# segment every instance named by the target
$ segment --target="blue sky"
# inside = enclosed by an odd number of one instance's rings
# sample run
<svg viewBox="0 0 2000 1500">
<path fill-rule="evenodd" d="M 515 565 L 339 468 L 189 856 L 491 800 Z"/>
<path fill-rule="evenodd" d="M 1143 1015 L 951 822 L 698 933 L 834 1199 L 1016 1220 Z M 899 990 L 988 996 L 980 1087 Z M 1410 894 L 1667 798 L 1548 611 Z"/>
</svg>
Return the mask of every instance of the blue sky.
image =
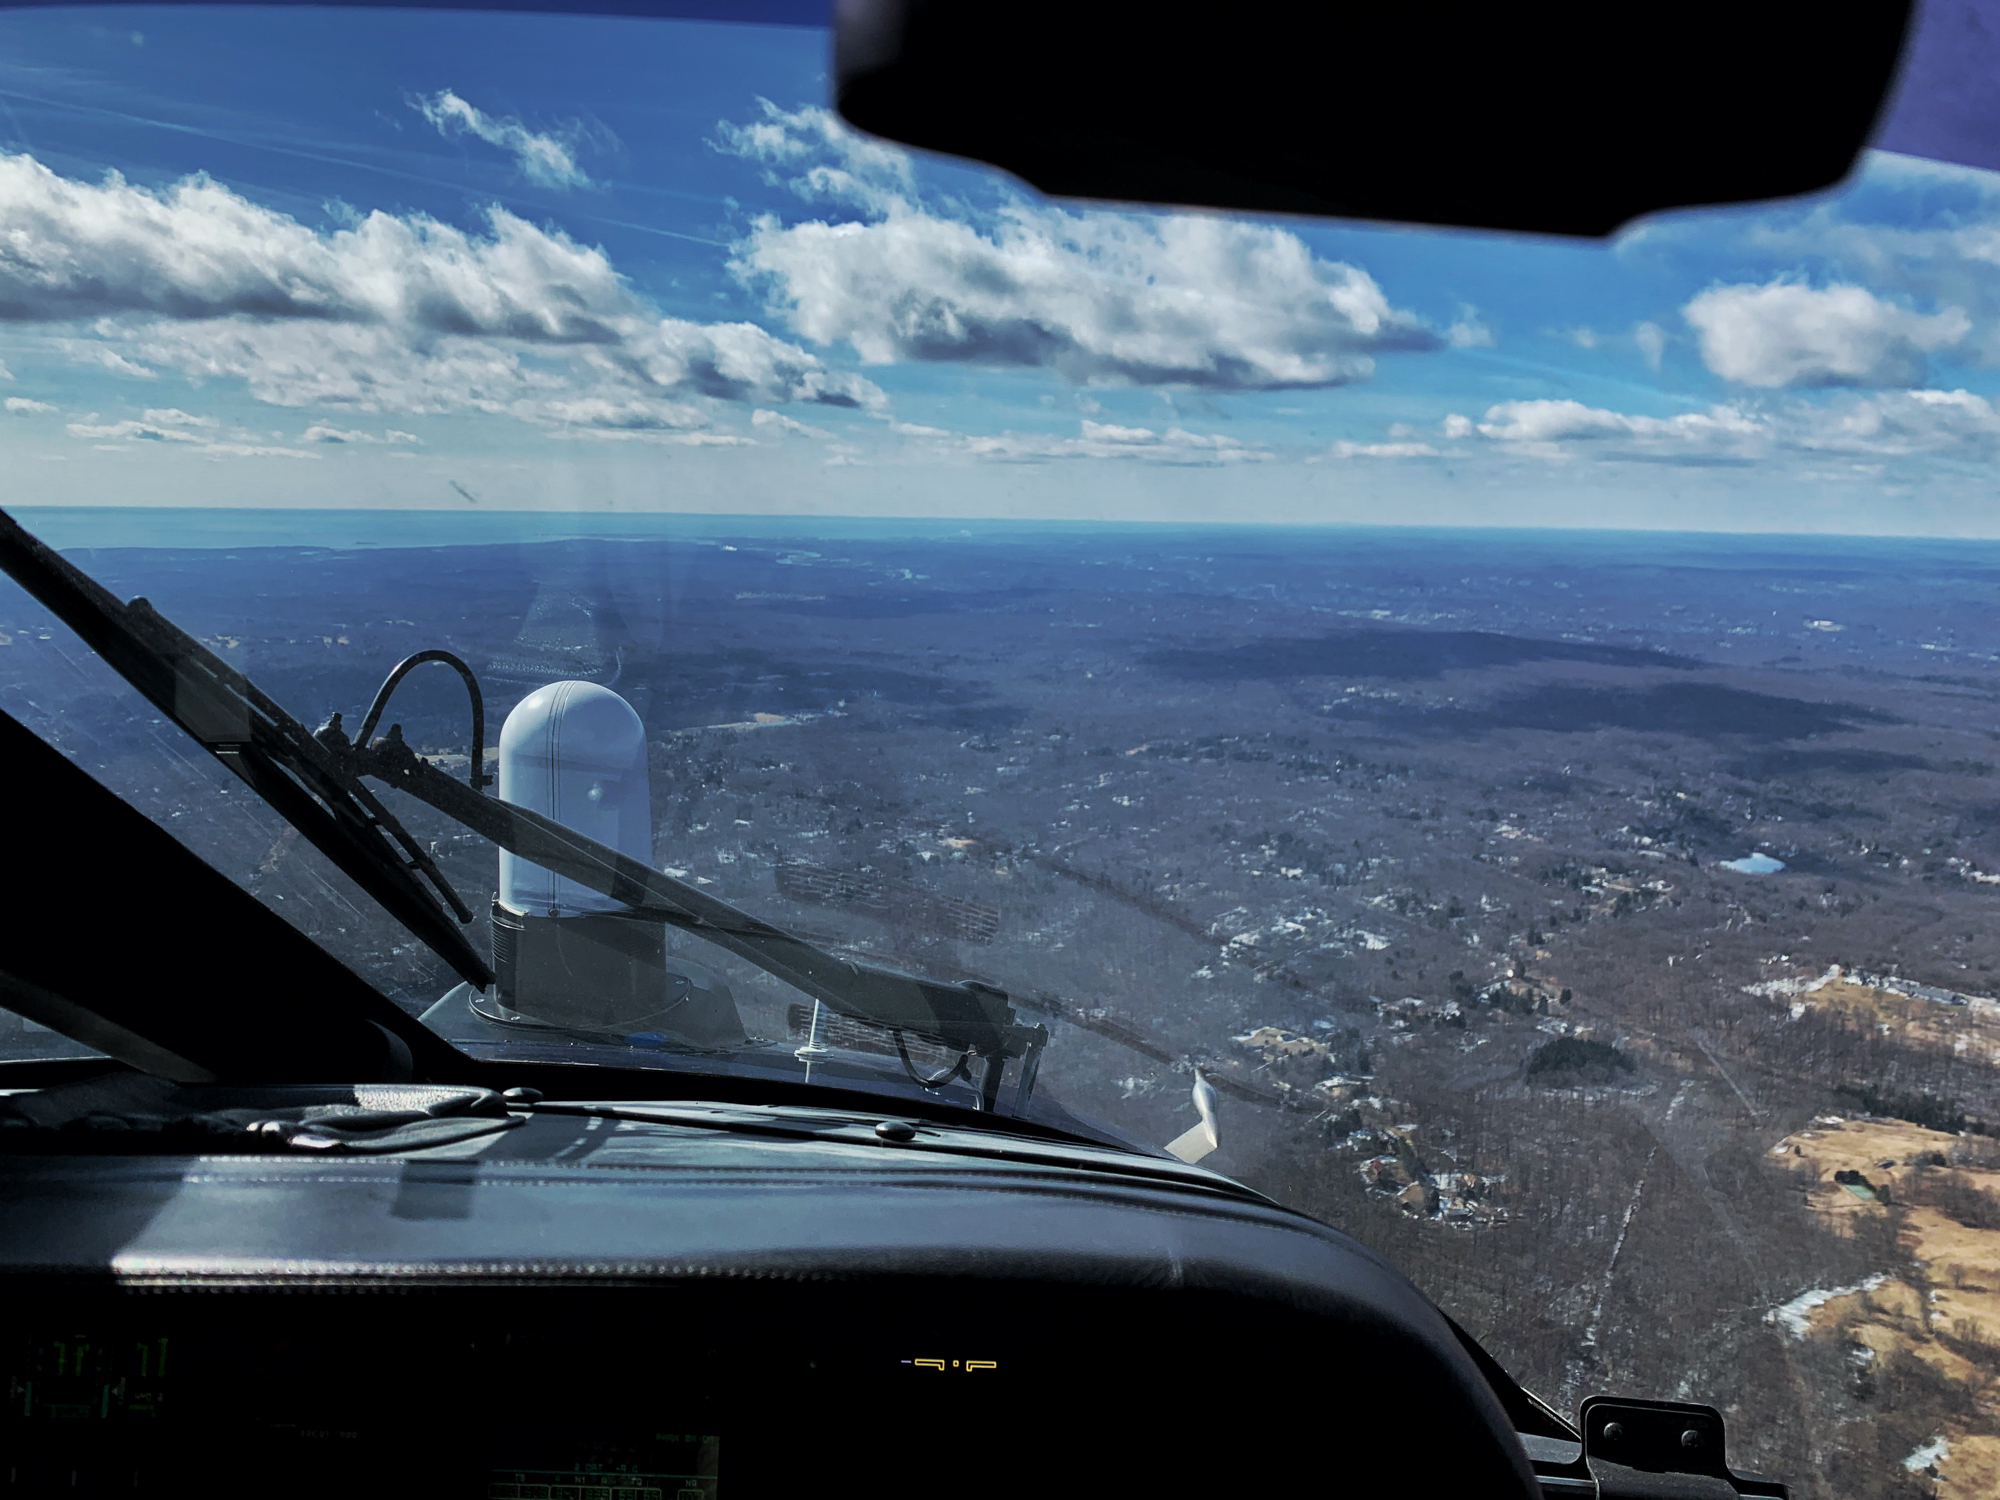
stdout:
<svg viewBox="0 0 2000 1500">
<path fill-rule="evenodd" d="M 357 11 L 105 9 L 0 14 L 0 451 L 13 503 L 394 506 L 1603 527 L 2000 536 L 2000 175 L 1875 154 L 1842 192 L 1773 207 L 1663 214 L 1604 244 L 1207 214 L 1113 213 L 1045 202 L 994 174 L 858 139 L 825 113 L 824 35 L 792 29 L 547 17 Z"/>
</svg>

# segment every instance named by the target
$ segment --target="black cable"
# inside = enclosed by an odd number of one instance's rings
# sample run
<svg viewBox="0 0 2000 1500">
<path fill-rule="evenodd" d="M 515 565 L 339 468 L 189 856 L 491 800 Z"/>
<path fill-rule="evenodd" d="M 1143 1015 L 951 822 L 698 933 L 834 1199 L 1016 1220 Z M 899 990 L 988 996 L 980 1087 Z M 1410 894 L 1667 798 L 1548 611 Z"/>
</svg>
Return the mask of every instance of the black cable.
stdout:
<svg viewBox="0 0 2000 1500">
<path fill-rule="evenodd" d="M 482 695 L 473 672 L 467 663 L 455 654 L 440 648 L 420 652 L 406 658 L 393 668 L 378 691 L 363 720 L 354 744 L 364 749 L 369 745 L 374 730 L 396 686 L 415 667 L 432 662 L 440 662 L 456 669 L 467 686 L 471 701 L 473 738 L 470 757 L 470 783 L 474 790 L 481 790 L 494 780 L 484 773 L 485 716 Z"/>
<path fill-rule="evenodd" d="M 968 1049 L 953 1066 L 931 1079 L 926 1079 L 917 1073 L 907 1051 L 902 1031 L 896 1030 L 892 1032 L 900 1060 L 908 1078 L 924 1089 L 934 1091 L 945 1087 L 957 1078 L 964 1077 L 969 1080 L 969 1061 L 972 1054 Z"/>
</svg>

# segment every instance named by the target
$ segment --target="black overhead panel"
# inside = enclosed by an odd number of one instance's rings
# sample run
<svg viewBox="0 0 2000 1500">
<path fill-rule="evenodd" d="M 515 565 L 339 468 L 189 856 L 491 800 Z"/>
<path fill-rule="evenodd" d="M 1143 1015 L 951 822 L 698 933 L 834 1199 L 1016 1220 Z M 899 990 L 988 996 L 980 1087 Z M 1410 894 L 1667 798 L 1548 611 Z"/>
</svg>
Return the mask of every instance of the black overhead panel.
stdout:
<svg viewBox="0 0 2000 1500">
<path fill-rule="evenodd" d="M 1822 189 L 1843 178 L 1866 143 L 1894 74 L 1910 8 L 1906 0 L 1821 4 L 1529 5 L 1301 3 L 1279 0 L 1201 7 L 1070 0 L 838 0 L 835 21 L 835 87 L 839 112 L 856 127 L 903 143 L 995 164 L 1058 196 L 1597 236 L 1655 209 L 1767 199 Z"/>
</svg>

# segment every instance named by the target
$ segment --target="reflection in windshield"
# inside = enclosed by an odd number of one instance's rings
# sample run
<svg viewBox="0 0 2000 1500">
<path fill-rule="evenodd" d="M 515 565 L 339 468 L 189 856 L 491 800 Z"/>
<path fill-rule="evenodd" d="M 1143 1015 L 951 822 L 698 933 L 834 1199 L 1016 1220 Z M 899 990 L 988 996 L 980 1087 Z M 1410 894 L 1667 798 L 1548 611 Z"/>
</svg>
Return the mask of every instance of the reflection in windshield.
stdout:
<svg viewBox="0 0 2000 1500">
<path fill-rule="evenodd" d="M 1991 177 L 1877 157 L 1846 193 L 1806 205 L 1662 219 L 1605 248 L 1209 216 L 1087 214 L 851 137 L 816 106 L 821 39 L 787 31 L 528 18 L 247 13 L 218 65 L 212 17 L 7 17 L 9 96 L 0 214 L 20 254 L 0 267 L 10 511 L 122 598 L 142 594 L 307 724 L 359 717 L 394 662 L 430 647 L 464 656 L 487 694 L 489 744 L 475 745 L 457 678 L 425 668 L 399 686 L 390 715 L 414 747 L 459 777 L 495 756 L 507 712 L 558 680 L 614 691 L 643 726 L 655 868 L 831 951 L 937 981 L 991 983 L 1050 1034 L 1036 1096 L 1135 1142 L 1169 1143 L 1382 1249 L 1557 1406 L 1611 1387 L 1716 1402 L 1759 1467 L 1871 1496 L 1923 1479 L 1979 1494 L 2000 1323 L 2000 990 L 1992 708 L 2000 677 L 1992 524 L 1994 272 L 1965 236 L 2000 221 Z M 860 1024 L 686 932 L 666 931 L 666 962 L 734 1001 L 748 1040 L 722 1049 L 509 1023 L 17 590 L 0 590 L 0 704 L 403 1004 L 467 1045 L 895 1088 L 951 1070 L 955 1052 Z M 474 909 L 473 944 L 491 952 L 495 848 L 418 801 L 385 797 Z M 21 1055 L 67 1045 L 0 1020 L 0 1046 Z"/>
</svg>

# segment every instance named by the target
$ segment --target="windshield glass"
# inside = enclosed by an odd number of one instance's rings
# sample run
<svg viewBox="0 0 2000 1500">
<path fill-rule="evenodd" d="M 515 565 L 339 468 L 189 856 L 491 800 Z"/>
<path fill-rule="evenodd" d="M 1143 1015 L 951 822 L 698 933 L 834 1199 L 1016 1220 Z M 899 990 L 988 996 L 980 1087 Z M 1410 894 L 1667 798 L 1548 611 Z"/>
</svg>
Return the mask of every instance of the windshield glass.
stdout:
<svg viewBox="0 0 2000 1500">
<path fill-rule="evenodd" d="M 2000 179 L 1876 153 L 1840 192 L 1775 206 L 1658 215 L 1605 244 L 1201 213 L 1116 212 L 1044 201 L 999 174 L 856 137 L 827 110 L 825 34 L 803 29 L 554 17 L 180 8 L 12 12 L 0 18 L 0 452 L 10 513 L 122 599 L 140 594 L 312 729 L 337 711 L 351 734 L 395 662 L 429 648 L 463 658 L 486 698 L 483 737 L 452 670 L 417 669 L 381 718 L 450 775 L 497 771 L 499 791 L 850 963 L 996 987 L 1047 1047 L 1007 1059 L 1000 1100 L 1199 1160 L 1377 1245 L 1559 1408 L 1605 1388 L 1715 1402 L 1736 1423 L 1742 1461 L 1846 1495 L 1981 1491 L 1997 1448 L 1983 1392 L 2000 1362 L 2000 927 L 1995 735 Z M 377 788 L 475 914 L 466 934 L 501 973 L 476 990 L 13 584 L 0 585 L 0 706 L 466 1051 L 806 1080 L 972 1106 L 983 1076 L 938 1036 L 876 1027 L 690 932 L 607 916 L 589 891 L 545 881 L 433 806 Z M 0 1014 L 6 1055 L 77 1055 L 66 1038 Z M 79 932 L 115 942 L 114 920 L 80 892 Z"/>
</svg>

